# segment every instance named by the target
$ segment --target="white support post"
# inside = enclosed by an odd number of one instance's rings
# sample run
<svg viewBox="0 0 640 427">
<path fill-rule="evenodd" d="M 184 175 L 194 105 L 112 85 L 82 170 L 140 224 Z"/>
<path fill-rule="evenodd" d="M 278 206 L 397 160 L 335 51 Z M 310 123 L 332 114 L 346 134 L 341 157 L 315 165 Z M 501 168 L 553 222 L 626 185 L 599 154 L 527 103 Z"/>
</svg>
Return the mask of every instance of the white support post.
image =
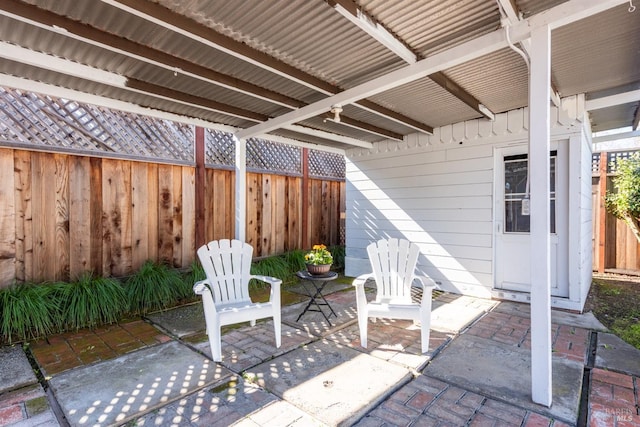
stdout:
<svg viewBox="0 0 640 427">
<path fill-rule="evenodd" d="M 550 407 L 552 403 L 552 373 L 550 269 L 550 203 L 549 199 L 550 189 L 550 106 L 549 102 L 550 92 L 550 26 L 544 25 L 532 30 L 530 55 L 531 61 L 529 96 L 529 112 L 530 116 L 529 137 L 530 203 L 531 275 L 531 352 L 532 400 L 536 403 Z"/>
<path fill-rule="evenodd" d="M 244 242 L 246 237 L 246 139 L 241 139 L 234 135 L 235 149 L 235 237 L 236 239 Z"/>
</svg>

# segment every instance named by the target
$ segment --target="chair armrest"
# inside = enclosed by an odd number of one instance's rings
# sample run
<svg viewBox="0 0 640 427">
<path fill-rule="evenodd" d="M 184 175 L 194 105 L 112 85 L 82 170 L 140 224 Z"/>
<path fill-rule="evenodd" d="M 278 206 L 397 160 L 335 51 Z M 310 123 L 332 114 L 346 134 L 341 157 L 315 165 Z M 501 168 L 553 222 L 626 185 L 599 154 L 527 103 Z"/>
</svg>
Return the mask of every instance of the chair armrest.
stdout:
<svg viewBox="0 0 640 427">
<path fill-rule="evenodd" d="M 428 287 L 432 288 L 436 288 L 438 287 L 434 280 L 427 276 L 414 276 L 412 281 L 414 280 L 418 280 L 423 288 L 424 289 Z"/>
<path fill-rule="evenodd" d="M 207 279 L 196 282 L 193 286 L 193 290 L 195 294 L 200 295 L 206 290 L 209 290 L 209 283 Z"/>
<path fill-rule="evenodd" d="M 282 282 L 282 280 L 274 277 L 259 275 L 252 275 L 251 274 L 250 279 L 254 279 L 274 285 L 281 286 Z"/>
<path fill-rule="evenodd" d="M 279 307 L 280 303 L 280 291 L 282 280 L 274 277 L 259 275 L 251 275 L 249 279 L 255 279 L 270 284 L 270 296 L 269 301 Z"/>
<path fill-rule="evenodd" d="M 358 276 L 353 280 L 352 285 L 357 288 L 359 287 L 363 287 L 367 280 L 374 278 L 374 277 L 373 273 L 366 273 L 368 274 L 363 274 Z"/>
</svg>

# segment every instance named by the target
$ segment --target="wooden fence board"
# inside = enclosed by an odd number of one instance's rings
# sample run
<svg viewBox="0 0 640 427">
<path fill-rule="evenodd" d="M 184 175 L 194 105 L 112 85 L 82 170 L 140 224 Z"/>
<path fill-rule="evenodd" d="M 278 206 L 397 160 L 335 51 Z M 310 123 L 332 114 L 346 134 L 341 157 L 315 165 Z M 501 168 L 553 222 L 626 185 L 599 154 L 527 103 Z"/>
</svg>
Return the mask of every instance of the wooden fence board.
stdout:
<svg viewBox="0 0 640 427">
<path fill-rule="evenodd" d="M 0 285 L 12 283 L 16 276 L 16 205 L 15 200 L 16 194 L 14 180 L 14 159 L 13 152 L 9 150 L 0 150 L 0 248 Z"/>
<path fill-rule="evenodd" d="M 256 173 L 247 173 L 246 182 L 247 182 L 246 219 L 246 240 L 254 249 L 254 253 L 257 254 L 261 253 L 260 234 L 261 236 L 261 185 L 262 181 L 260 175 Z"/>
<path fill-rule="evenodd" d="M 51 161 L 51 156 L 45 153 L 32 152 L 32 204 L 33 226 L 33 273 L 32 277 L 34 281 L 55 280 L 56 273 L 55 268 L 55 262 L 51 261 L 55 259 L 55 190 L 52 185 L 55 181 L 55 162 Z"/>
<path fill-rule="evenodd" d="M 182 168 L 179 166 L 173 166 L 172 170 L 173 174 L 172 182 L 173 186 L 172 195 L 173 199 L 172 204 L 172 214 L 173 232 L 172 236 L 173 246 L 173 256 L 172 265 L 179 268 L 182 264 L 182 215 L 183 211 L 182 206 Z"/>
<path fill-rule="evenodd" d="M 301 248 L 302 246 L 302 232 L 301 228 L 302 222 L 302 199 L 301 195 L 302 191 L 302 179 L 295 177 L 288 177 L 287 182 L 287 196 L 288 216 L 287 220 L 288 228 L 287 245 L 285 250 L 289 251 Z"/>
<path fill-rule="evenodd" d="M 84 272 L 92 270 L 90 261 L 91 249 L 91 235 L 96 231 L 91 229 L 91 165 L 89 157 L 70 156 L 69 161 L 69 274 L 71 279 L 74 280 Z"/>
<path fill-rule="evenodd" d="M 150 258 L 149 253 L 149 248 L 152 244 L 149 238 L 150 230 L 154 225 L 149 219 L 150 215 L 150 211 L 155 210 L 155 206 L 149 203 L 148 181 L 149 179 L 148 163 L 133 162 L 131 166 L 131 188 L 132 206 L 131 210 L 132 218 L 132 268 L 134 271 L 138 269 Z"/>
<path fill-rule="evenodd" d="M 171 265 L 173 261 L 173 185 L 173 167 L 169 165 L 158 165 L 158 172 L 159 207 L 158 214 L 158 255 L 159 261 L 164 262 Z"/>
<path fill-rule="evenodd" d="M 195 196 L 195 185 L 196 173 L 195 168 L 185 167 L 182 170 L 182 255 L 181 266 L 190 266 L 196 257 L 196 236 L 195 223 L 196 219 Z"/>
<path fill-rule="evenodd" d="M 272 179 L 271 175 L 262 174 L 262 215 L 261 228 L 263 232 L 261 236 L 261 251 L 260 256 L 264 256 L 265 254 L 269 254 L 273 252 L 272 243 L 273 235 L 271 231 L 273 230 L 272 225 L 272 214 L 273 216 L 272 208 Z M 269 230 L 269 233 L 264 231 Z"/>
<path fill-rule="evenodd" d="M 91 193 L 90 204 L 90 208 L 91 212 L 89 221 L 91 225 L 91 251 L 90 260 L 91 270 L 97 275 L 103 275 L 103 269 L 105 229 L 104 225 L 103 196 L 102 165 L 102 159 L 98 158 L 90 158 L 91 171 L 90 182 Z"/>
<path fill-rule="evenodd" d="M 55 280 L 69 281 L 70 275 L 70 252 L 69 221 L 69 168 L 68 164 L 69 156 L 58 154 L 54 155 L 55 167 L 55 214 Z"/>
<path fill-rule="evenodd" d="M 272 222 L 271 229 L 274 230 L 273 234 L 272 249 L 271 253 L 280 254 L 285 252 L 285 238 L 287 230 L 287 202 L 285 197 L 286 177 L 284 176 L 272 175 Z"/>
<path fill-rule="evenodd" d="M 30 152 L 22 150 L 15 150 L 14 155 L 14 166 L 15 176 L 14 180 L 15 190 L 16 253 L 15 276 L 16 280 L 21 281 L 30 280 L 32 275 L 32 258 L 33 250 L 32 229 L 31 206 L 31 156 Z M 0 285 L 9 283 L 8 282 L 0 283 Z"/>
<path fill-rule="evenodd" d="M 156 261 L 160 258 L 158 257 L 159 249 L 159 221 L 158 217 L 159 211 L 159 195 L 158 164 L 147 164 L 147 201 L 148 205 L 147 214 L 148 216 L 147 223 L 148 254 L 148 259 Z"/>
</svg>

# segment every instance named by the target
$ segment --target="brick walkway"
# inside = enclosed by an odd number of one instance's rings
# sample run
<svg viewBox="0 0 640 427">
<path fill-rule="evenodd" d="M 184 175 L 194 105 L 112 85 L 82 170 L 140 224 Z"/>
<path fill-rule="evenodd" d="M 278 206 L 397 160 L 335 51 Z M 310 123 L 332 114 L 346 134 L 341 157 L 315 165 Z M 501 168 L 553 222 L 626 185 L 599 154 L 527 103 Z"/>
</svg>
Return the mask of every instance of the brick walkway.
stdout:
<svg viewBox="0 0 640 427">
<path fill-rule="evenodd" d="M 170 337 L 160 332 L 150 324 L 142 320 L 136 320 L 130 322 L 105 326 L 94 329 L 83 329 L 76 331 L 48 337 L 48 340 L 38 340 L 30 345 L 34 357 L 45 375 L 50 376 L 80 366 L 111 359 L 146 346 L 169 341 Z"/>
<path fill-rule="evenodd" d="M 416 365 L 415 377 L 395 391 L 358 421 L 359 426 L 382 426 L 399 425 L 422 426 L 474 426 L 559 427 L 572 425 L 550 418 L 534 407 L 523 408 L 480 391 L 471 391 L 427 375 Z M 31 351 L 45 376 L 52 376 L 76 367 L 93 364 L 129 353 L 135 350 L 170 341 L 170 337 L 142 319 L 126 323 L 59 335 L 30 344 Z M 596 427 L 626 427 L 640 425 L 639 377 L 597 368 L 592 368 L 586 425 Z M 530 349 L 530 320 L 527 314 L 494 310 L 484 314 L 463 333 L 511 346 Z M 418 355 L 419 330 L 409 322 L 399 321 L 388 322 L 381 319 L 376 323 L 369 323 L 371 346 L 366 352 L 377 357 L 404 357 L 405 362 Z M 49 411 L 44 390 L 37 385 L 0 396 L 0 426 L 8 426 L 20 422 L 28 422 L 44 408 Z M 560 357 L 586 365 L 590 330 L 583 328 L 554 323 L 552 332 L 554 357 Z M 242 342 L 246 341 L 248 346 L 273 340 L 271 329 L 263 329 L 264 336 L 255 336 L 260 329 L 241 328 L 229 331 L 225 336 L 226 340 L 236 339 L 243 352 Z M 322 336 L 364 352 L 359 346 L 357 324 L 352 323 Z M 217 398 L 212 388 L 174 404 L 175 408 L 168 406 L 154 414 L 163 414 L 162 411 L 201 410 L 200 401 L 204 392 L 214 403 Z M 432 330 L 431 348 L 437 348 L 448 343 L 452 335 Z M 336 293 L 329 296 L 333 303 L 349 306 L 349 293 Z M 213 405 L 204 419 L 214 422 L 223 421 L 225 412 L 217 412 Z M 253 387 L 246 388 L 272 403 L 284 404 L 265 390 L 257 394 Z M 226 411 L 236 411 L 239 417 L 248 415 L 229 400 L 225 405 Z M 186 341 L 193 343 L 206 342 L 206 335 L 200 333 L 187 337 Z M 260 419 L 259 414 L 270 409 L 256 407 L 251 414 L 253 421 Z M 150 423 L 160 421 L 151 413 L 144 417 Z M 284 325 L 294 340 L 295 327 Z M 344 313 L 353 314 L 351 308 Z M 183 418 L 187 425 L 193 425 Z"/>
</svg>

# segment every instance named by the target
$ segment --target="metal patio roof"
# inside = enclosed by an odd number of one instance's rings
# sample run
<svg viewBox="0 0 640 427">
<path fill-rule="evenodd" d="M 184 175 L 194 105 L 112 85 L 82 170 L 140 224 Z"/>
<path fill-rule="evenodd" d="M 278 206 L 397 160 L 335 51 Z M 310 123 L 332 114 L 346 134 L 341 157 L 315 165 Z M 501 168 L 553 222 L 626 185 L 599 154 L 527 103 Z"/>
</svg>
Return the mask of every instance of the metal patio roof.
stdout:
<svg viewBox="0 0 640 427">
<path fill-rule="evenodd" d="M 3 0 L 0 4 L 0 85 L 35 91 L 51 91 L 71 99 L 87 94 L 106 107 L 122 102 L 233 127 L 240 137 L 276 135 L 311 143 L 343 148 L 402 137 L 413 132 L 430 132 L 433 127 L 485 117 L 528 105 L 528 72 L 524 59 L 508 46 L 506 34 L 526 52 L 529 27 L 548 22 L 552 29 L 552 99 L 583 93 L 595 108 L 591 116 L 594 132 L 622 126 L 638 127 L 640 98 L 640 12 L 627 0 L 258 0 L 233 1 L 223 0 Z M 334 122 L 333 106 L 340 106 L 339 123 Z"/>
</svg>

